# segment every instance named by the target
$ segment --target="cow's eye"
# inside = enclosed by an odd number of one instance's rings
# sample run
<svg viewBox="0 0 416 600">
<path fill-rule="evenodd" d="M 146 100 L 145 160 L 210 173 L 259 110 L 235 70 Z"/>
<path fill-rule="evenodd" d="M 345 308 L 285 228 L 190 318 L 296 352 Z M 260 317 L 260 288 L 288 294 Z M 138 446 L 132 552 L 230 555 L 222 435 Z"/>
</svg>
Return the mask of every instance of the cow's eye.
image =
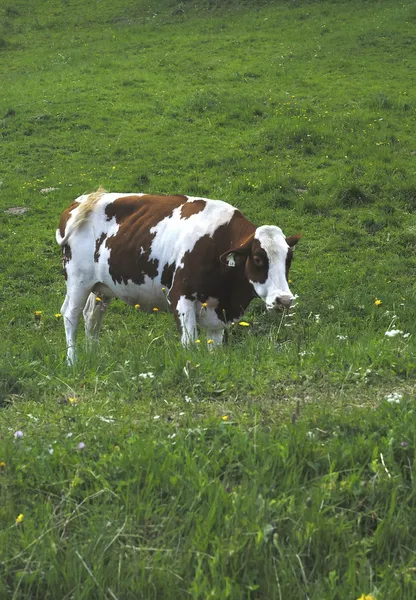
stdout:
<svg viewBox="0 0 416 600">
<path fill-rule="evenodd" d="M 257 255 L 256 254 L 253 258 L 254 262 L 257 267 L 262 267 L 264 264 L 264 259 L 261 257 Z"/>
</svg>

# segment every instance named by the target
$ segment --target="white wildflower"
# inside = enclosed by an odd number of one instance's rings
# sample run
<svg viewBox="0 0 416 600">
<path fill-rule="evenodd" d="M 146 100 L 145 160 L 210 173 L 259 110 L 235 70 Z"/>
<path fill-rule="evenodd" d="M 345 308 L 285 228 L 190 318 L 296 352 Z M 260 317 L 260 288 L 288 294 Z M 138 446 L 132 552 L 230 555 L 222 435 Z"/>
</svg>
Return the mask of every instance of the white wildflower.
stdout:
<svg viewBox="0 0 416 600">
<path fill-rule="evenodd" d="M 45 194 L 45 193 L 49 193 L 58 189 L 57 187 L 48 187 L 40 190 L 40 193 Z"/>
<path fill-rule="evenodd" d="M 385 332 L 385 336 L 390 337 L 394 337 L 398 335 L 402 335 L 403 333 L 403 331 L 396 329 L 392 329 Z"/>
<path fill-rule="evenodd" d="M 146 372 L 148 373 L 143 373 L 139 374 L 139 378 L 140 377 L 144 379 L 153 379 L 154 377 L 154 376 L 153 372 Z"/>
<path fill-rule="evenodd" d="M 393 392 L 391 393 L 386 395 L 385 398 L 389 403 L 395 403 L 399 404 L 402 398 L 403 398 L 403 394 L 402 394 L 398 392 Z"/>
<path fill-rule="evenodd" d="M 156 420 L 160 419 L 160 415 L 156 415 L 152 418 L 155 420 Z"/>
<path fill-rule="evenodd" d="M 112 418 L 108 418 L 101 416 L 97 417 L 102 421 L 106 423 L 113 423 L 116 421 Z"/>
</svg>

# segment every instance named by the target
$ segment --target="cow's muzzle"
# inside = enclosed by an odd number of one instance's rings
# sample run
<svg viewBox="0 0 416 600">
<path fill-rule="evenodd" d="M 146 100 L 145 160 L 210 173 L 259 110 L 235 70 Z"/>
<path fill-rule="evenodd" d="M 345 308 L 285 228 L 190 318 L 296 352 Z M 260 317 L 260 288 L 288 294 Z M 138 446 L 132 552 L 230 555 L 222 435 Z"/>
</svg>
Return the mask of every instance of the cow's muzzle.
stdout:
<svg viewBox="0 0 416 600">
<path fill-rule="evenodd" d="M 290 295 L 281 295 L 283 296 L 276 297 L 273 303 L 269 305 L 268 303 L 267 308 L 270 310 L 278 309 L 289 308 L 293 305 L 295 299 L 294 296 Z"/>
</svg>

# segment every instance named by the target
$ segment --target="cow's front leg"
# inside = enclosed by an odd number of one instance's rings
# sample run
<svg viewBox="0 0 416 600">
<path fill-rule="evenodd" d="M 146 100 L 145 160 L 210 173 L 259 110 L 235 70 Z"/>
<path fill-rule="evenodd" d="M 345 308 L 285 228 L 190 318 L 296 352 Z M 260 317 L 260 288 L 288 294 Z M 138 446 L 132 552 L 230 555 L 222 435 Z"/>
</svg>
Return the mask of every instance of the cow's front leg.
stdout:
<svg viewBox="0 0 416 600">
<path fill-rule="evenodd" d="M 225 324 L 219 317 L 216 310 L 219 302 L 216 298 L 209 297 L 206 302 L 203 303 L 199 302 L 197 306 L 197 319 L 200 326 L 206 329 L 206 333 L 209 344 L 209 348 L 216 346 L 221 345 L 223 340 L 223 335 Z"/>
<path fill-rule="evenodd" d="M 218 346 L 222 344 L 223 340 L 223 328 L 221 329 L 207 329 L 206 332 L 208 341 L 212 339 L 212 344 L 209 346 Z"/>
<path fill-rule="evenodd" d="M 102 322 L 107 309 L 112 299 L 103 295 L 99 298 L 93 291 L 89 296 L 83 311 L 83 314 L 85 322 L 85 328 L 87 343 L 94 341 L 98 341 L 100 331 Z"/>
<path fill-rule="evenodd" d="M 178 297 L 177 301 L 173 300 L 172 303 L 173 311 L 181 333 L 181 341 L 183 346 L 188 346 L 193 343 L 194 343 L 197 338 L 196 301 L 188 298 L 183 295 Z"/>
</svg>

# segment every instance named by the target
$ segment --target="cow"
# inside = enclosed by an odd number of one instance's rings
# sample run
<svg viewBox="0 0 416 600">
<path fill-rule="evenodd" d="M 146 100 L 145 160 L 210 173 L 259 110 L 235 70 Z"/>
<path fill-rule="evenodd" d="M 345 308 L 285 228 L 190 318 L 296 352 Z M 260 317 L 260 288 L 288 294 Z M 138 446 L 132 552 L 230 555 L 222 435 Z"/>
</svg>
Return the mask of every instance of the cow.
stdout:
<svg viewBox="0 0 416 600">
<path fill-rule="evenodd" d="M 301 235 L 285 237 L 280 227 L 264 225 L 257 227 L 236 208 L 223 201 L 180 195 L 163 195 L 108 193 L 100 188 L 97 192 L 79 197 L 62 213 L 55 238 L 61 247 L 67 291 L 61 310 L 65 327 L 68 364 L 73 364 L 75 357 L 75 336 L 80 317 L 83 311 L 87 339 L 97 340 L 103 318 L 113 297 L 149 312 L 156 310 L 172 310 L 180 332 L 182 345 L 188 346 L 197 340 L 197 325 L 205 329 L 212 345 L 222 344 L 224 328 L 240 319 L 253 297 L 260 297 L 269 309 L 290 307 L 294 299 L 288 284 L 288 274 L 294 248 Z"/>
</svg>

